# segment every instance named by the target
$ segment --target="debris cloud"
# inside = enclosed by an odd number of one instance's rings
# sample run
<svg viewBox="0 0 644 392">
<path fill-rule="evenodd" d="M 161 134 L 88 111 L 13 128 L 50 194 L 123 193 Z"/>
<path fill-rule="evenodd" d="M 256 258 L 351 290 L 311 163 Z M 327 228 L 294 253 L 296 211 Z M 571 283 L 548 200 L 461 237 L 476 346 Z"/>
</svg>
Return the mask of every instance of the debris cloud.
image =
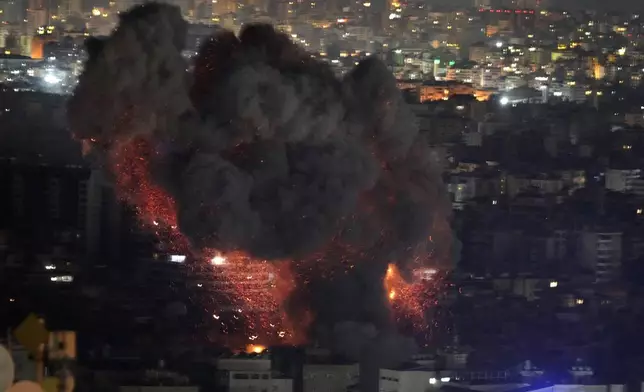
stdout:
<svg viewBox="0 0 644 392">
<path fill-rule="evenodd" d="M 89 59 L 68 109 L 70 126 L 75 137 L 81 139 L 111 174 L 121 198 L 135 208 L 144 224 L 162 225 L 174 244 L 208 263 L 218 257 L 212 268 L 222 268 L 221 278 L 232 281 L 233 297 L 244 304 L 243 313 L 251 313 L 254 303 L 261 302 L 283 317 L 263 317 L 259 323 L 252 323 L 252 344 L 259 346 L 324 330 L 338 343 L 346 339 L 352 344 L 342 344 L 348 357 L 362 358 L 373 344 L 412 351 L 406 339 L 398 338 L 396 323 L 404 312 L 417 328 L 423 328 L 423 313 L 432 301 L 418 301 L 414 292 L 428 281 L 414 278 L 416 272 L 435 265 L 439 244 L 430 238 L 444 238 L 434 228 L 446 227 L 448 205 L 438 167 L 396 85 L 396 81 L 383 63 L 374 57 L 362 61 L 343 78 L 336 77 L 329 65 L 317 60 L 267 24 L 247 25 L 238 36 L 226 31 L 214 34 L 202 47 L 191 70 L 181 54 L 187 28 L 177 8 L 163 4 L 145 4 L 122 14 L 119 27 L 103 41 L 92 39 L 88 44 Z M 250 275 L 254 268 L 269 277 L 266 284 L 251 285 L 238 283 L 240 273 Z M 389 269 L 395 268 L 395 278 L 387 279 Z"/>
</svg>

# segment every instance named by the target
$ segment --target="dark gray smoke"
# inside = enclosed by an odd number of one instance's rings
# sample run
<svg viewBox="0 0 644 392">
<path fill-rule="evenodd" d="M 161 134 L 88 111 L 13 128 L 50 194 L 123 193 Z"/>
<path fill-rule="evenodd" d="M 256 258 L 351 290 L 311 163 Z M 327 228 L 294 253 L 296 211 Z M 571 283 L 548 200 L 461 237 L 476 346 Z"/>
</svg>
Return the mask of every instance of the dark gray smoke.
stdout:
<svg viewBox="0 0 644 392">
<path fill-rule="evenodd" d="M 154 146 L 155 179 L 177 200 L 180 229 L 197 248 L 206 247 L 225 251 L 242 250 L 260 258 L 297 260 L 292 267 L 303 277 L 290 306 L 297 313 L 304 297 L 316 317 L 315 327 L 342 332 L 343 338 L 360 335 L 361 347 L 344 350 L 347 355 L 360 358 L 372 341 L 387 342 L 393 330 L 381 283 L 388 263 L 394 261 L 405 271 L 412 252 L 434 252 L 427 240 L 434 227 L 442 227 L 448 210 L 442 182 L 424 140 L 420 137 L 412 114 L 401 98 L 392 74 L 376 59 L 363 60 L 346 78 L 338 79 L 327 65 L 313 58 L 268 25 L 248 25 L 238 37 L 228 31 L 216 34 L 202 47 L 191 73 L 181 55 L 187 28 L 177 9 L 168 5 L 148 4 L 125 13 L 117 30 L 104 41 L 92 41 L 88 63 L 69 107 L 69 121 L 76 137 L 93 140 L 96 148 L 108 152 L 115 142 L 142 137 Z M 406 344 L 386 344 L 394 349 Z M 362 333 L 372 327 L 375 333 Z"/>
</svg>

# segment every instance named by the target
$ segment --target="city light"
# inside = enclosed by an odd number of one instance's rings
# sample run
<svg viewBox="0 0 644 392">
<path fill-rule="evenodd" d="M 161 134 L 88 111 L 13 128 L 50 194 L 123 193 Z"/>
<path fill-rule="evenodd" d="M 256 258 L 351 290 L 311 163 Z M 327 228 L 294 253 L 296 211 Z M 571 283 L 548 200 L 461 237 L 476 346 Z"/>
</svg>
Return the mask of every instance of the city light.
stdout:
<svg viewBox="0 0 644 392">
<path fill-rule="evenodd" d="M 64 276 L 54 276 L 49 279 L 53 282 L 57 282 L 68 283 L 73 282 L 73 276 L 66 275 Z"/>
<path fill-rule="evenodd" d="M 178 263 L 182 263 L 186 260 L 186 256 L 184 255 L 171 255 L 170 258 L 170 262 Z"/>
<path fill-rule="evenodd" d="M 481 15 L 467 7 L 434 11 L 429 5 L 393 0 L 381 4 L 366 0 L 345 4 L 286 1 L 270 8 L 258 3 L 210 1 L 176 9 L 143 6 L 129 16 L 121 5 L 110 1 L 110 8 L 87 8 L 80 19 L 66 11 L 30 13 L 24 33 L 8 40 L 3 79 L 8 103 L 0 111 L 8 125 L 15 123 L 19 147 L 33 135 L 20 134 L 28 117 L 38 115 L 38 130 L 49 112 L 57 116 L 53 126 L 69 128 L 63 135 L 89 158 L 87 164 L 63 159 L 57 169 L 46 154 L 36 161 L 36 150 L 53 137 L 36 138 L 24 154 L 42 167 L 35 178 L 44 184 L 46 199 L 21 196 L 33 190 L 20 156 L 7 167 L 7 211 L 16 211 L 17 229 L 0 233 L 0 244 L 8 255 L 29 255 L 30 247 L 39 251 L 34 270 L 24 268 L 25 281 L 65 295 L 59 302 L 63 312 L 75 290 L 91 299 L 91 309 L 76 312 L 115 325 L 142 325 L 123 331 L 134 352 L 153 356 L 148 320 L 170 325 L 157 331 L 168 344 L 199 350 L 204 342 L 227 348 L 217 360 L 233 382 L 268 391 L 274 384 L 267 353 L 305 358 L 307 352 L 323 353 L 325 367 L 348 351 L 386 359 L 379 387 L 429 380 L 422 389 L 464 385 L 471 377 L 457 369 L 468 362 L 499 363 L 495 355 L 523 360 L 512 372 L 512 382 L 553 380 L 550 371 L 574 381 L 585 374 L 587 354 L 575 349 L 612 341 L 602 324 L 623 309 L 622 293 L 630 293 L 618 267 L 629 260 L 621 244 L 637 243 L 644 208 L 631 193 L 641 193 L 640 173 L 638 132 L 643 125 L 644 103 L 626 89 L 639 90 L 644 80 L 640 31 L 633 23 L 595 13 L 589 29 L 563 11 L 540 11 L 545 0 L 517 2 L 511 8 L 496 9 L 490 0 L 475 0 Z M 300 376 L 323 389 L 326 382 L 342 390 L 355 387 L 360 367 L 314 369 Z M 530 361 L 544 362 L 524 347 L 564 347 L 575 361 L 535 369 Z M 583 189 L 590 180 L 600 193 L 604 215 L 620 215 L 607 226 Z M 98 229 L 120 204 L 127 213 L 105 242 Z M 569 260 L 588 269 L 573 283 L 558 270 Z M 16 301 L 20 311 L 43 312 L 11 289 L 0 302 Z M 135 273 L 117 275 L 107 263 L 113 258 L 138 264 Z M 469 328 L 472 320 L 485 327 L 508 319 L 517 325 L 509 329 Z M 83 51 L 80 36 L 92 34 L 103 38 Z M 89 201 L 95 223 L 76 217 Z M 19 239 L 24 223 L 36 225 L 32 238 Z M 488 369 L 487 379 L 508 373 L 503 364 Z M 419 350 L 397 350 L 398 334 Z M 173 24 L 187 18 L 189 43 L 178 42 L 186 27 Z M 85 268 L 83 258 L 88 254 L 105 255 Z M 103 172 L 89 184 L 95 159 Z M 525 334 L 536 319 L 544 333 Z M 211 38 L 215 24 L 231 32 Z M 74 277 L 87 275 L 98 282 L 89 286 Z M 47 17 L 57 19 L 55 36 L 47 25 Z M 508 257 L 519 257 L 520 277 Z M 11 267 L 12 282 L 24 269 Z M 567 168 L 547 160 L 575 162 Z M 457 275 L 449 267 L 463 258 Z M 548 263 L 533 263 L 535 255 L 546 257 Z M 19 89 L 47 94 L 14 94 Z M 78 253 L 76 242 L 92 249 Z M 530 303 L 516 310 L 507 303 Z M 47 107 L 32 102 L 43 95 Z M 292 387 L 280 377 L 279 388 Z M 463 224 L 451 225 L 454 213 Z M 101 328 L 91 340 L 101 342 Z M 448 363 L 439 370 L 427 364 Z"/>
<path fill-rule="evenodd" d="M 44 77 L 43 76 L 43 80 L 46 84 L 53 85 L 58 84 L 61 82 L 61 78 L 60 78 L 52 73 L 46 73 Z"/>
</svg>

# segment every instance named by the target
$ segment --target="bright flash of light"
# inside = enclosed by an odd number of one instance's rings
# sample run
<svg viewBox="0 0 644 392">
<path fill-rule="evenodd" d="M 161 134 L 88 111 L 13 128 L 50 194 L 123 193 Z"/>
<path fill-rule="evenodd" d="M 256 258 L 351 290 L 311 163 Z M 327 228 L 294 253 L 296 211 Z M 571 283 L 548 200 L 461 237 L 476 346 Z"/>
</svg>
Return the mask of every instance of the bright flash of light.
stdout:
<svg viewBox="0 0 644 392">
<path fill-rule="evenodd" d="M 254 353 L 255 354 L 260 354 L 266 350 L 266 347 L 261 345 L 250 344 L 246 346 L 246 353 L 250 354 Z"/>
<path fill-rule="evenodd" d="M 61 78 L 60 78 L 53 74 L 49 73 L 47 73 L 43 78 L 44 82 L 48 84 L 53 85 L 57 84 L 61 82 Z"/>
<path fill-rule="evenodd" d="M 389 295 L 388 295 L 390 300 L 394 300 L 396 296 L 396 291 L 394 290 L 390 290 Z"/>
<path fill-rule="evenodd" d="M 214 265 L 224 265 L 226 262 L 226 258 L 218 254 L 211 258 L 211 264 Z"/>
</svg>

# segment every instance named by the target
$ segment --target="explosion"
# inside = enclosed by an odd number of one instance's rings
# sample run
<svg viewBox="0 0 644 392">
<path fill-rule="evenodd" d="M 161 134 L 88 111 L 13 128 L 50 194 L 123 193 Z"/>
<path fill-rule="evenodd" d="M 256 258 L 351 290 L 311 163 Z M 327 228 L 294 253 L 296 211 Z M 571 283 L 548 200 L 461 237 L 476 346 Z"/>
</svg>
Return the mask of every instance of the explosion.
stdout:
<svg viewBox="0 0 644 392">
<path fill-rule="evenodd" d="M 246 346 L 245 352 L 249 354 L 259 354 L 263 353 L 266 349 L 266 347 L 261 345 L 258 345 L 250 344 Z"/>
<path fill-rule="evenodd" d="M 141 221 L 175 248 L 208 266 L 231 302 L 214 306 L 212 323 L 225 323 L 220 314 L 226 311 L 244 319 L 244 343 L 236 346 L 302 342 L 311 335 L 351 357 L 373 356 L 372 347 L 386 347 L 389 359 L 394 351 L 410 346 L 397 332 L 396 321 L 408 321 L 421 330 L 431 299 L 424 283 L 412 283 L 415 270 L 435 264 L 436 244 L 447 243 L 436 228 L 445 226 L 449 209 L 442 181 L 426 142 L 386 66 L 374 57 L 362 61 L 343 78 L 336 77 L 330 67 L 315 59 L 269 25 L 248 25 L 239 35 L 219 30 L 204 44 L 196 58 L 192 72 L 181 54 L 186 37 L 186 26 L 177 7 L 150 3 L 121 14 L 119 27 L 105 40 L 91 39 L 87 45 L 89 58 L 67 110 L 72 134 L 105 165 L 121 198 L 135 208 Z M 339 343 L 351 338 L 351 344 Z"/>
</svg>

